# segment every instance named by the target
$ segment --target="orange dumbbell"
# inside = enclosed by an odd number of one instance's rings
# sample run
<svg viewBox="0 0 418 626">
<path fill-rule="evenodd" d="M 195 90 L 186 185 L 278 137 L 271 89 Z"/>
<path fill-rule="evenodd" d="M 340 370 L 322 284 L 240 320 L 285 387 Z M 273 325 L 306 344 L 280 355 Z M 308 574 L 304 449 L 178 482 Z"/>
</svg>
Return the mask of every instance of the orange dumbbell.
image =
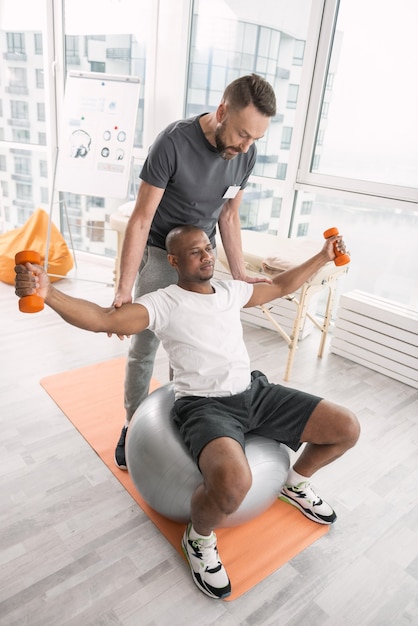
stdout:
<svg viewBox="0 0 418 626">
<path fill-rule="evenodd" d="M 334 249 L 335 257 L 334 262 L 336 266 L 342 266 L 349 263 L 351 259 L 350 258 L 349 254 L 340 252 L 337 247 L 335 242 L 334 245 Z M 324 238 L 327 239 L 340 233 L 336 227 L 333 227 L 326 230 L 323 234 Z"/>
<path fill-rule="evenodd" d="M 19 311 L 27 313 L 35 313 L 41 311 L 44 307 L 44 301 L 42 297 L 36 294 L 30 294 L 19 299 Z M 30 263 L 41 265 L 41 258 L 38 252 L 29 250 L 25 250 L 15 254 L 15 264 L 18 265 Z"/>
</svg>

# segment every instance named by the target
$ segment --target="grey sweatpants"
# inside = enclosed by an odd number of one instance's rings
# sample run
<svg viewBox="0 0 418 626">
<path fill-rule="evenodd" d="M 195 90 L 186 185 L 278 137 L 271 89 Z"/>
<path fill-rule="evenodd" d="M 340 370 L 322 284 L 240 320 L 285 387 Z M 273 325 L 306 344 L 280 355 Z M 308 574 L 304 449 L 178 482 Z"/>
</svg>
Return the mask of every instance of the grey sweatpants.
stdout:
<svg viewBox="0 0 418 626">
<path fill-rule="evenodd" d="M 124 401 L 126 412 L 126 419 L 129 421 L 140 404 L 148 394 L 150 381 L 152 376 L 156 351 L 159 345 L 159 341 L 151 331 L 145 330 L 131 338 L 125 375 L 125 386 Z M 177 282 L 177 273 L 167 260 L 167 251 L 153 246 L 146 246 L 143 259 L 140 265 L 134 289 L 134 299 L 138 297 Z"/>
</svg>

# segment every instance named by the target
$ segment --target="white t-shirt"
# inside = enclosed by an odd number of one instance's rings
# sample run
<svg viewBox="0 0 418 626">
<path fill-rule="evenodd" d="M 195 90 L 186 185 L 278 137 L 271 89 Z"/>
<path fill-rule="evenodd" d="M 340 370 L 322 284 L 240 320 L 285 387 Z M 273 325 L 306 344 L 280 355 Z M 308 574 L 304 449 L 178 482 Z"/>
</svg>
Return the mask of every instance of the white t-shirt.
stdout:
<svg viewBox="0 0 418 626">
<path fill-rule="evenodd" d="M 142 296 L 135 301 L 147 308 L 150 320 L 148 328 L 153 331 L 161 341 L 168 354 L 173 371 L 176 398 L 188 395 L 205 396 L 225 396 L 240 393 L 246 389 L 250 383 L 250 359 L 244 342 L 239 310 L 252 298 L 253 285 L 241 281 L 233 280 L 221 281 L 212 279 L 211 283 L 215 291 L 211 294 L 200 294 L 183 289 L 177 285 L 172 285 L 164 289 Z"/>
</svg>

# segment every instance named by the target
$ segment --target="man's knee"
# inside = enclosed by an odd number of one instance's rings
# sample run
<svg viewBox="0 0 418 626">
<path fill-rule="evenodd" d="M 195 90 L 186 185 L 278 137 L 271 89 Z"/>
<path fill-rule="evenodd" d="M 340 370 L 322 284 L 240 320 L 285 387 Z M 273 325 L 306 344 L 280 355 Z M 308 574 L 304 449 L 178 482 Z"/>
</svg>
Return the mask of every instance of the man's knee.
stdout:
<svg viewBox="0 0 418 626">
<path fill-rule="evenodd" d="M 359 421 L 354 413 L 348 409 L 344 409 L 345 415 L 344 422 L 346 434 L 347 448 L 348 449 L 354 446 L 357 442 L 359 438 L 361 430 Z"/>
<path fill-rule="evenodd" d="M 212 494 L 220 511 L 225 515 L 229 515 L 235 512 L 239 507 L 249 490 L 252 484 L 252 475 L 249 467 L 245 466 L 232 468 L 226 465 L 216 471 L 217 475 L 212 477 Z"/>
<path fill-rule="evenodd" d="M 302 441 L 320 444 L 332 444 L 337 443 L 343 445 L 347 449 L 353 447 L 356 443 L 360 435 L 360 424 L 355 414 L 350 410 L 344 407 L 325 400 L 322 400 L 317 406 L 310 417 L 302 434 L 303 438 Z"/>
</svg>

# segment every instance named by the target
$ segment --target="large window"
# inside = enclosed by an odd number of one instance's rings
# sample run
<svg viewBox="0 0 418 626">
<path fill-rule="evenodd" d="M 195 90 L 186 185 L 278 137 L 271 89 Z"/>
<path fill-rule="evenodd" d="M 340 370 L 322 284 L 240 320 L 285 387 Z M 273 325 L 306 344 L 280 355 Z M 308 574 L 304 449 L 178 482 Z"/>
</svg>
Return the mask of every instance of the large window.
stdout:
<svg viewBox="0 0 418 626">
<path fill-rule="evenodd" d="M 251 7 L 246 2 L 195 0 L 194 6 L 187 100 L 187 114 L 215 110 L 227 82 L 246 72 L 258 72 L 271 82 L 277 94 L 279 111 L 265 140 L 259 143 L 257 163 L 241 207 L 241 228 L 283 234 L 283 224 L 294 237 L 320 237 L 327 227 L 337 224 L 349 243 L 353 258 L 346 284 L 347 289 L 360 289 L 413 306 L 418 302 L 416 280 L 418 265 L 414 251 L 418 230 L 417 201 L 418 195 L 418 89 L 412 60 L 418 58 L 418 46 L 414 31 L 418 10 L 415 0 L 401 0 L 394 13 L 392 2 L 352 0 L 326 0 L 323 14 L 316 13 L 317 3 L 293 2 L 265 3 Z M 302 70 L 311 64 L 314 72 L 310 78 L 310 108 L 304 97 L 307 88 Z M 315 63 L 309 51 L 308 31 L 312 36 L 318 23 L 319 45 L 315 47 Z M 295 154 L 299 149 L 297 138 L 307 118 L 301 162 Z M 352 192 L 343 196 L 339 190 L 344 188 Z"/>
<path fill-rule="evenodd" d="M 107 0 L 64 0 L 64 33 L 65 67 L 66 71 L 98 72 L 114 76 L 134 76 L 140 79 L 140 92 L 134 142 L 136 148 L 143 147 L 144 113 L 144 98 L 146 83 L 146 69 L 147 41 L 149 36 L 151 0 L 123 0 L 117 3 Z M 91 196 L 79 196 L 76 201 L 73 193 L 61 193 L 61 203 L 62 221 L 65 234 L 72 239 L 77 248 L 99 254 L 113 255 L 115 251 L 115 235 L 107 228 L 110 213 L 115 210 L 115 199 L 110 198 L 99 202 Z M 90 8 L 86 12 L 86 3 Z"/>
<path fill-rule="evenodd" d="M 267 231 L 275 235 L 279 232 L 280 222 L 277 201 L 283 197 L 284 185 L 280 183 L 273 193 L 268 178 L 277 181 L 286 181 L 298 100 L 298 92 L 301 81 L 305 47 L 311 8 L 311 0 L 283 0 L 279 3 L 275 0 L 268 0 L 260 5 L 250 2 L 195 0 L 193 15 L 188 85 L 186 103 L 186 116 L 215 110 L 219 103 L 226 85 L 237 77 L 254 72 L 263 76 L 274 88 L 278 102 L 278 114 L 273 118 L 266 136 L 257 142 L 258 159 L 253 174 L 265 180 L 266 187 L 261 184 L 253 185 L 246 194 L 241 216 L 243 228 Z"/>
<path fill-rule="evenodd" d="M 352 258 L 347 275 L 341 281 L 344 292 L 359 289 L 387 299 L 396 301 L 415 309 L 418 303 L 418 262 L 416 253 L 418 229 L 418 211 L 401 202 L 396 203 L 394 208 L 391 204 L 378 199 L 357 197 L 353 194 L 342 195 L 337 193 L 311 192 L 301 191 L 296 195 L 295 213 L 298 217 L 294 231 L 294 236 L 307 235 L 321 241 L 323 231 L 328 227 L 337 226 L 345 238 Z"/>
<path fill-rule="evenodd" d="M 42 48 L 42 40 L 46 22 L 44 1 L 40 0 L 24 3 L 11 0 L 0 0 L 0 41 L 2 53 L 0 73 L 0 154 L 0 177 L 1 189 L 0 196 L 1 222 L 6 229 L 14 228 L 24 223 L 45 198 L 39 175 L 41 162 L 46 163 L 46 149 L 39 149 L 39 145 L 47 142 L 41 138 L 46 136 L 47 130 L 44 92 L 36 87 L 43 78 L 45 60 L 39 52 Z"/>
<path fill-rule="evenodd" d="M 116 3 L 109 0 L 64 0 L 65 67 L 66 71 L 102 72 L 112 75 L 131 75 L 140 78 L 140 93 L 134 145 L 141 148 L 143 144 L 144 98 L 146 78 L 146 44 L 149 35 L 150 23 L 151 0 L 122 0 Z"/>
<path fill-rule="evenodd" d="M 6 230 L 22 225 L 38 206 L 53 207 L 66 237 L 77 249 L 114 257 L 117 237 L 109 228 L 109 216 L 122 202 L 135 197 L 141 165 L 156 134 L 173 120 L 216 109 L 226 84 L 244 73 L 257 72 L 271 82 L 277 95 L 278 110 L 264 138 L 257 143 L 258 158 L 241 206 L 241 227 L 285 237 L 322 237 L 322 231 L 335 224 L 346 237 L 352 256 L 352 265 L 344 283 L 346 289 L 359 289 L 412 306 L 418 306 L 416 241 L 418 234 L 418 89 L 415 77 L 418 45 L 414 29 L 418 19 L 418 3 L 414 0 L 270 0 L 257 3 L 250 0 L 35 0 L 0 0 L 0 176 L 0 222 Z M 110 75 L 133 75 L 140 78 L 140 95 L 136 125 L 132 182 L 125 199 L 58 193 L 53 184 L 66 75 L 68 71 L 97 72 Z"/>
<path fill-rule="evenodd" d="M 332 225 L 337 226 L 347 239 L 352 253 L 352 262 L 346 281 L 346 289 L 359 289 L 418 308 L 418 260 L 415 252 L 418 233 L 418 116 L 418 88 L 415 76 L 415 60 L 418 55 L 418 45 L 414 30 L 418 17 L 418 4 L 413 0 L 401 0 L 397 3 L 374 0 L 342 0 L 338 3 L 330 2 L 325 5 L 324 23 L 329 23 L 327 34 L 320 42 L 299 172 L 294 206 L 292 235 L 297 237 L 300 225 L 306 225 L 308 236 L 319 236 L 322 229 Z M 301 209 L 306 198 L 312 201 L 312 211 L 308 220 L 303 217 Z"/>
<path fill-rule="evenodd" d="M 401 0 L 394 2 L 375 0 L 344 0 L 340 4 L 324 93 L 321 113 L 311 168 L 317 173 L 407 187 L 418 188 L 418 88 L 415 61 L 418 57 L 418 40 L 416 36 L 416 25 L 418 21 L 418 5 L 416 0 Z"/>
<path fill-rule="evenodd" d="M 114 75 L 133 75 L 140 78 L 140 94 L 134 142 L 136 148 L 142 148 L 143 140 L 147 45 L 152 31 L 150 27 L 152 0 L 82 0 L 63 0 L 62 22 L 52 22 L 61 15 L 52 0 L 0 0 L 0 43 L 3 51 L 0 74 L 0 158 L 5 167 L 0 169 L 1 197 L 1 222 L 8 230 L 24 223 L 37 206 L 49 210 L 52 202 L 55 222 L 61 223 L 65 235 L 77 249 L 111 256 L 115 255 L 116 237 L 107 227 L 110 212 L 117 206 L 118 201 L 112 198 L 101 199 L 100 203 L 90 197 L 80 197 L 75 201 L 73 194 L 59 194 L 59 189 L 53 188 L 53 175 L 57 150 L 55 139 L 59 134 L 59 117 L 67 72 L 74 70 L 85 72 L 103 72 Z M 103 227 L 102 235 L 97 236 L 99 222 Z M 47 23 L 53 23 L 53 30 L 46 32 Z M 55 68 L 54 74 L 49 68 Z"/>
</svg>

